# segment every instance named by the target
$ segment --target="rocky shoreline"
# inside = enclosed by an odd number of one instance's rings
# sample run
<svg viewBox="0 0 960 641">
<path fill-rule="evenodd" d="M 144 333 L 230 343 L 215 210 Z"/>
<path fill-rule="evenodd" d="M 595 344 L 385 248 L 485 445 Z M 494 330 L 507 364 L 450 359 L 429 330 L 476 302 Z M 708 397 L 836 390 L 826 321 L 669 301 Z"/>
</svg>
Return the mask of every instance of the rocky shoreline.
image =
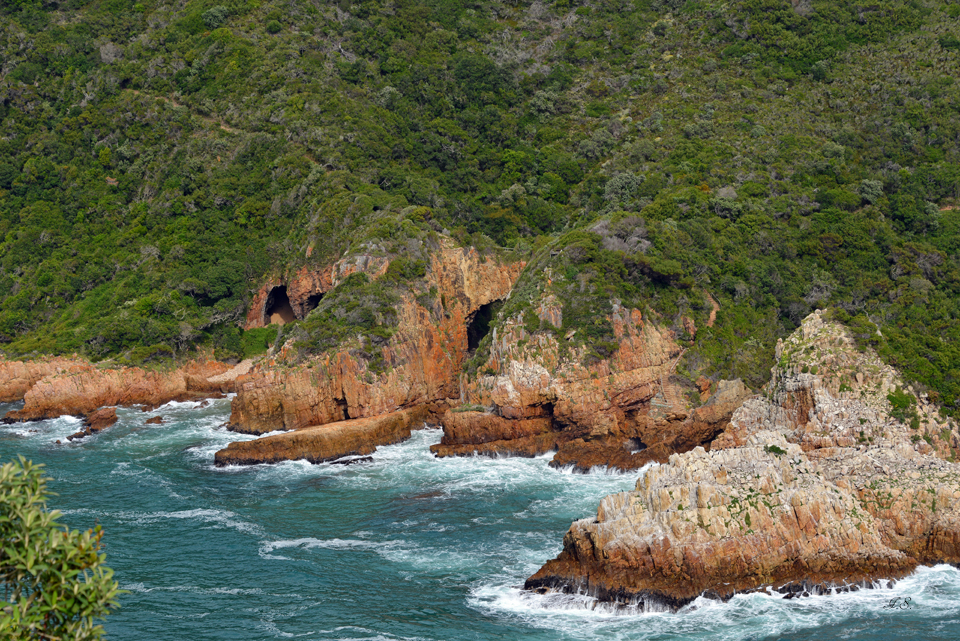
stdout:
<svg viewBox="0 0 960 641">
<path fill-rule="evenodd" d="M 220 398 L 235 391 L 236 379 L 250 367 L 247 362 L 234 366 L 208 359 L 192 360 L 170 371 L 153 371 L 135 367 L 109 368 L 97 366 L 78 358 L 58 359 L 32 361 L 0 361 L 0 393 L 5 402 L 24 401 L 22 409 L 9 411 L 1 420 L 7 424 L 42 420 L 68 415 L 84 418 L 86 422 L 85 436 L 94 433 L 115 422 L 115 409 L 111 420 L 106 410 L 118 406 L 139 406 L 146 412 L 169 402 Z"/>
<path fill-rule="evenodd" d="M 468 353 L 465 326 L 477 309 L 509 291 L 517 267 L 489 262 L 485 279 L 469 281 L 461 276 L 480 267 L 476 256 L 458 249 L 442 255 L 434 271 L 460 274 L 449 311 L 438 315 L 405 300 L 402 326 L 386 347 L 389 370 L 374 377 L 348 350 L 291 367 L 282 351 L 253 367 L 249 361 L 234 367 L 202 358 L 165 373 L 136 368 L 106 369 L 73 358 L 0 363 L 0 397 L 24 400 L 24 408 L 7 413 L 4 422 L 38 420 L 68 414 L 85 417 L 85 427 L 70 439 L 93 435 L 116 421 L 115 406 L 155 407 L 173 400 L 197 400 L 234 392 L 230 429 L 250 433 L 283 432 L 232 444 L 215 454 L 216 466 L 274 463 L 290 460 L 351 463 L 364 460 L 380 446 L 400 442 L 425 424 L 441 424 L 444 437 L 431 449 L 436 456 L 535 456 L 555 451 L 551 465 L 585 471 L 595 466 L 632 470 L 646 467 L 633 490 L 602 499 L 596 517 L 576 521 L 564 537 L 562 552 L 526 581 L 526 590 L 587 593 L 601 600 L 676 609 L 703 594 L 725 599 L 739 592 L 773 589 L 792 595 L 816 588 L 846 589 L 907 575 L 920 564 L 960 563 L 960 433 L 954 420 L 943 417 L 871 351 L 859 351 L 845 328 L 814 312 L 792 336 L 778 344 L 770 383 L 757 395 L 738 381 L 707 382 L 691 390 L 670 376 L 682 350 L 671 333 L 632 310 L 613 309 L 619 349 L 605 360 L 561 359 L 555 335 L 532 335 L 510 318 L 495 331 L 485 374 L 456 378 Z M 545 303 L 541 314 L 560 313 Z"/>
<path fill-rule="evenodd" d="M 905 576 L 919 564 L 960 563 L 960 466 L 956 462 L 960 438 L 955 421 L 941 418 L 933 406 L 920 402 L 909 420 L 891 415 L 903 381 L 871 352 L 859 353 L 845 329 L 814 312 L 794 335 L 777 346 L 777 365 L 764 395 L 752 398 L 738 408 L 725 431 L 706 449 L 699 447 L 646 470 L 633 491 L 605 497 L 595 517 L 576 521 L 564 537 L 564 550 L 525 582 L 526 590 L 585 592 L 605 601 L 646 602 L 677 608 L 704 594 L 725 598 L 737 593 L 770 588 L 788 593 L 819 587 L 841 588 Z"/>
</svg>

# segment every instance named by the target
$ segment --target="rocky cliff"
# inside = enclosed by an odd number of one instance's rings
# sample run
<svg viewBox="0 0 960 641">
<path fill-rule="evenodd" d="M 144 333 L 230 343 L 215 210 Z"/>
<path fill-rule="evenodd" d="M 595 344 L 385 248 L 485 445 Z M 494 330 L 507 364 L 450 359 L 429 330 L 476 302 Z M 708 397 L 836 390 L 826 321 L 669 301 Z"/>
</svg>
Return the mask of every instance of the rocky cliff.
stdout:
<svg viewBox="0 0 960 641">
<path fill-rule="evenodd" d="M 610 319 L 616 346 L 608 358 L 596 358 L 588 345 L 574 342 L 576 331 L 560 337 L 555 331 L 530 331 L 521 314 L 506 319 L 494 330 L 489 356 L 475 378 L 464 377 L 464 390 L 470 402 L 492 408 L 489 412 L 444 417 L 445 436 L 433 450 L 437 455 L 500 454 L 536 455 L 556 448 L 555 466 L 571 465 L 582 470 L 599 465 L 633 470 L 651 461 L 665 461 L 669 455 L 709 443 L 726 428 L 733 411 L 751 392 L 739 381 L 721 381 L 713 395 L 700 408 L 700 390 L 672 375 L 683 351 L 674 332 L 636 309 L 626 309 L 615 300 L 610 303 Z M 563 326 L 563 308 L 554 296 L 544 295 L 535 308 L 541 322 L 555 328 Z"/>
<path fill-rule="evenodd" d="M 295 429 L 345 420 L 375 416 L 422 404 L 460 396 L 459 373 L 468 349 L 467 329 L 470 321 L 482 306 L 505 298 L 523 267 L 523 263 L 502 263 L 493 259 L 484 259 L 475 249 L 457 247 L 447 239 L 433 255 L 426 276 L 427 286 L 436 289 L 437 295 L 427 307 L 411 294 L 404 296 L 397 309 L 399 323 L 393 336 L 382 349 L 383 366 L 381 371 L 374 371 L 355 349 L 343 349 L 300 363 L 290 362 L 283 354 L 254 370 L 240 382 L 232 407 L 231 429 L 248 433 L 263 433 L 279 429 Z"/>
<path fill-rule="evenodd" d="M 935 453 L 942 458 L 960 458 L 960 441 L 957 437 L 955 421 L 941 417 L 933 404 L 906 384 L 895 369 L 883 363 L 873 350 L 859 351 L 846 328 L 836 323 L 827 321 L 821 312 L 815 312 L 804 320 L 800 329 L 785 340 L 778 342 L 775 354 L 777 361 L 765 394 L 747 401 L 735 414 L 728 429 L 715 442 L 714 447 L 731 447 L 743 443 L 745 436 L 763 429 L 777 430 L 808 452 L 827 447 L 846 447 L 904 441 L 914 443 L 921 454 Z"/>
<path fill-rule="evenodd" d="M 319 268 L 304 265 L 290 276 L 275 276 L 268 279 L 255 294 L 248 310 L 245 325 L 246 329 L 266 326 L 274 321 L 270 318 L 271 296 L 275 291 L 282 288 L 295 319 L 303 319 L 315 305 L 320 298 L 352 274 L 362 272 L 374 278 L 382 275 L 390 262 L 385 257 L 362 254 L 355 254 L 340 260 L 331 265 Z"/>
<path fill-rule="evenodd" d="M 896 372 L 880 363 L 873 352 L 859 353 L 845 329 L 815 313 L 777 351 L 778 361 L 765 394 L 744 402 L 709 452 L 702 448 L 671 456 L 666 464 L 646 470 L 633 491 L 603 499 L 596 518 L 576 521 L 565 536 L 563 551 L 527 581 L 528 589 L 586 590 L 602 599 L 650 601 L 677 607 L 705 593 L 722 597 L 770 586 L 789 592 L 903 576 L 919 563 L 960 562 L 960 466 L 955 462 L 958 433 L 955 422 L 944 420 L 921 397 L 912 409 Z"/>
</svg>

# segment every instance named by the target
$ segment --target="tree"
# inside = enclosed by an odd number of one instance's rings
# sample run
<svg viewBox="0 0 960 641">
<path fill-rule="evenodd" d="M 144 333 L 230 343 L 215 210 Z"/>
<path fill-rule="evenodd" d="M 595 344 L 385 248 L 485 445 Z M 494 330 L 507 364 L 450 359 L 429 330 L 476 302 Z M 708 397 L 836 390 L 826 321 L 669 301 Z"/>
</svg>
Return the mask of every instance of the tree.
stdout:
<svg viewBox="0 0 960 641">
<path fill-rule="evenodd" d="M 18 462 L 7 463 L 0 468 L 0 579 L 4 595 L 0 605 L 0 627 L 4 638 L 16 641 L 66 639 L 81 641 L 101 639 L 103 628 L 93 622 L 106 616 L 111 608 L 117 606 L 118 584 L 112 579 L 113 571 L 104 565 L 105 555 L 100 553 L 102 531 L 100 526 L 84 532 L 70 529 L 58 523 L 59 511 L 46 509 L 47 479 L 42 473 L 42 467 L 20 457 Z"/>
</svg>

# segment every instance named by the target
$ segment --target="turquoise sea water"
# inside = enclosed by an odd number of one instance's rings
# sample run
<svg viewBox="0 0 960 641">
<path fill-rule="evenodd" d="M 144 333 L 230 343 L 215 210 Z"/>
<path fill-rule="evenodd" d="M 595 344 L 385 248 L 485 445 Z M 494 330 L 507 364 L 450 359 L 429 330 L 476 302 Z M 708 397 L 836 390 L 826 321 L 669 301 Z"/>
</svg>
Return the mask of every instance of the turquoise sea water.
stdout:
<svg viewBox="0 0 960 641">
<path fill-rule="evenodd" d="M 108 562 L 126 593 L 105 626 L 111 640 L 251 639 L 595 639 L 624 640 L 711 639 L 855 639 L 859 640 L 960 639 L 960 571 L 947 566 L 925 568 L 891 588 L 789 600 L 762 594 L 741 596 L 724 603 L 701 599 L 677 614 L 612 611 L 585 597 L 528 595 L 518 590 L 525 578 L 560 551 L 562 537 L 572 520 L 595 514 L 598 501 L 607 494 L 632 488 L 639 474 L 570 474 L 548 468 L 548 459 L 433 459 L 428 446 L 440 440 L 440 430 L 421 430 L 405 443 L 379 449 L 372 464 L 316 466 L 300 462 L 269 466 L 214 468 L 213 453 L 230 441 L 245 438 L 220 427 L 230 414 L 228 399 L 200 409 L 196 403 L 173 403 L 150 413 L 119 409 L 120 422 L 100 435 L 65 445 L 53 444 L 79 429 L 77 418 L 0 427 L 0 461 L 22 454 L 47 466 L 56 495 L 51 502 L 71 527 L 104 526 Z M 907 610 L 884 609 L 892 597 L 909 597 L 914 607 Z M 147 427 L 143 420 L 161 414 L 167 424 Z"/>
</svg>

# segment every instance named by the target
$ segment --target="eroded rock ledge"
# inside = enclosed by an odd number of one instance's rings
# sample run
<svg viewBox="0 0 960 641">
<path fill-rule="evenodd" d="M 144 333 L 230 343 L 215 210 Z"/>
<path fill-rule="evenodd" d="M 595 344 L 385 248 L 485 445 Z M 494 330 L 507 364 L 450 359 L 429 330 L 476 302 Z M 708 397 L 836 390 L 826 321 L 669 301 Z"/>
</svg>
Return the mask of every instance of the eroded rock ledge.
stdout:
<svg viewBox="0 0 960 641">
<path fill-rule="evenodd" d="M 291 460 L 304 460 L 314 463 L 331 461 L 348 456 L 361 456 L 373 453 L 377 447 L 402 441 L 410 437 L 412 430 L 420 428 L 428 422 L 435 422 L 437 414 L 446 407 L 441 405 L 422 405 L 418 407 L 370 417 L 304 428 L 290 432 L 262 437 L 254 440 L 230 443 L 228 447 L 215 453 L 216 466 L 274 463 Z"/>
<path fill-rule="evenodd" d="M 954 463 L 960 439 L 955 422 L 941 418 L 933 407 L 918 399 L 914 421 L 895 419 L 887 395 L 903 385 L 896 372 L 879 361 L 875 354 L 857 352 L 845 329 L 814 313 L 777 350 L 778 365 L 764 395 L 744 402 L 709 452 L 699 447 L 646 470 L 633 491 L 610 496 L 601 501 L 596 518 L 576 521 L 565 536 L 562 553 L 525 582 L 529 590 L 585 591 L 603 600 L 652 602 L 677 608 L 703 594 L 726 598 L 737 592 L 774 588 L 790 592 L 815 586 L 833 587 L 904 576 L 919 564 L 960 563 L 960 465 Z"/>
<path fill-rule="evenodd" d="M 511 419 L 489 412 L 451 410 L 442 417 L 444 435 L 440 443 L 430 448 L 437 456 L 508 455 L 533 457 L 552 451 L 557 451 L 550 465 L 554 467 L 572 466 L 576 471 L 587 471 L 596 465 L 625 470 L 638 469 L 650 462 L 665 462 L 671 454 L 688 451 L 700 445 L 708 445 L 726 427 L 734 410 L 751 392 L 739 381 L 721 381 L 717 392 L 706 404 L 687 413 L 681 410 L 660 415 L 611 411 L 607 417 L 590 417 L 586 411 L 577 412 L 577 417 L 558 416 L 552 413 L 537 417 Z"/>
</svg>

